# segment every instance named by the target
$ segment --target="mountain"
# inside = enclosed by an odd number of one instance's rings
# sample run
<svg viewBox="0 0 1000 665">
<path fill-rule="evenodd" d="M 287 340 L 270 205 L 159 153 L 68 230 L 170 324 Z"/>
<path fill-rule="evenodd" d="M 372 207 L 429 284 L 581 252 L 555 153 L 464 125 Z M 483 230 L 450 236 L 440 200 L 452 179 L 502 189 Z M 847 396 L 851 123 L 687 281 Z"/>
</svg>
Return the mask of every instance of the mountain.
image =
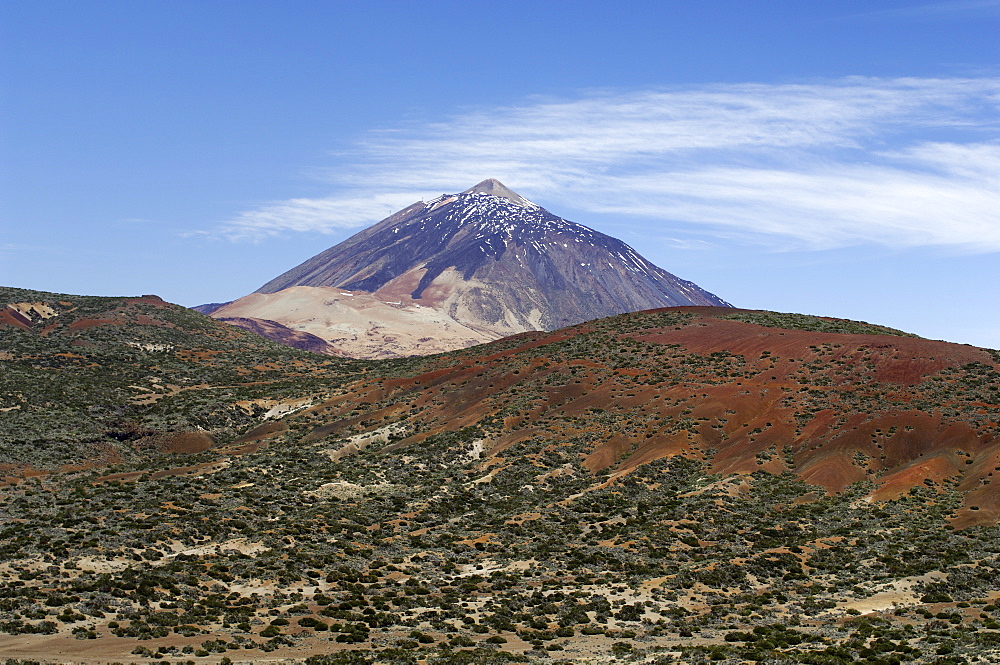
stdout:
<svg viewBox="0 0 1000 665">
<path fill-rule="evenodd" d="M 22 456 L 0 486 L 0 658 L 81 663 L 169 660 L 304 661 L 308 665 L 508 663 L 974 662 L 995 659 L 1000 649 L 1000 495 L 991 484 L 1000 468 L 1000 352 L 923 339 L 877 325 L 815 316 L 711 307 L 682 307 L 623 314 L 549 332 L 533 331 L 443 355 L 369 362 L 331 358 L 284 348 L 152 297 L 103 299 L 0 289 L 0 443 Z M 140 448 L 132 432 L 171 427 L 212 433 L 212 442 L 187 449 Z M 89 445 L 95 431 L 132 453 L 88 463 L 57 464 L 51 453 Z"/>
<path fill-rule="evenodd" d="M 200 313 L 208 315 L 222 307 L 226 305 L 230 304 L 230 302 L 225 302 L 221 303 L 207 303 L 190 308 Z"/>
<path fill-rule="evenodd" d="M 265 318 L 325 339 L 348 356 L 385 357 L 432 353 L 463 347 L 530 330 L 550 330 L 613 314 L 678 305 L 728 306 L 720 298 L 651 264 L 624 242 L 556 216 L 490 178 L 461 193 L 414 204 L 268 282 L 255 293 L 210 312 L 215 317 Z"/>
</svg>

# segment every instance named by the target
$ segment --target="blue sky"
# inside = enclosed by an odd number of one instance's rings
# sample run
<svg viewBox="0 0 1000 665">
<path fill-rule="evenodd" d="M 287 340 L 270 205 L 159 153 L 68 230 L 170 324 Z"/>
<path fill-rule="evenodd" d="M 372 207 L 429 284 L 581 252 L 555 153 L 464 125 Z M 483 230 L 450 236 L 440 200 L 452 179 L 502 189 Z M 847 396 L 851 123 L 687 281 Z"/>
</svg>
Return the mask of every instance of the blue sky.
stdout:
<svg viewBox="0 0 1000 665">
<path fill-rule="evenodd" d="M 854 318 L 901 328 L 929 337 L 1000 349 L 1000 0 L 884 1 L 517 2 L 93 1 L 3 0 L 0 11 L 0 284 L 70 293 L 117 294 L 155 293 L 185 305 L 234 299 L 399 208 L 494 177 L 557 214 L 621 238 L 658 265 L 740 306 Z"/>
</svg>

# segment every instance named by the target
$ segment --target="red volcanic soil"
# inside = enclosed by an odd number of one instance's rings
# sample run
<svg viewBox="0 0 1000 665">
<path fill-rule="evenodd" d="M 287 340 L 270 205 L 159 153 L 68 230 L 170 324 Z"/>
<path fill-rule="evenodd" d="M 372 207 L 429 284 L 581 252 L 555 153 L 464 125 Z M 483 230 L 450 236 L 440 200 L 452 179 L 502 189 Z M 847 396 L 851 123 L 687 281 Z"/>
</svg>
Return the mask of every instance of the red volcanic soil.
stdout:
<svg viewBox="0 0 1000 665">
<path fill-rule="evenodd" d="M 325 422 L 306 436 L 313 441 L 407 418 L 418 432 L 392 446 L 418 445 L 429 436 L 480 424 L 487 442 L 486 463 L 516 452 L 516 445 L 529 439 L 549 445 L 582 445 L 581 461 L 592 473 L 607 469 L 615 476 L 666 456 L 685 455 L 704 459 L 715 474 L 794 473 L 805 482 L 835 493 L 860 480 L 873 482 L 872 501 L 891 500 L 920 485 L 956 489 L 965 494 L 965 506 L 953 522 L 957 527 L 996 522 L 1000 513 L 1000 494 L 991 485 L 994 472 L 1000 480 L 1000 372 L 991 352 L 963 345 L 867 332 L 876 328 L 854 324 L 863 334 L 769 327 L 730 318 L 746 313 L 731 309 L 675 308 L 606 319 L 550 333 L 525 333 L 475 350 L 441 357 L 433 370 L 411 378 L 370 378 L 351 387 L 348 393 L 311 409 L 311 416 Z M 836 321 L 802 317 L 824 329 Z"/>
<path fill-rule="evenodd" d="M 114 325 L 124 325 L 124 321 L 109 319 L 78 319 L 69 325 L 69 330 L 80 330 L 95 327 Z"/>
<path fill-rule="evenodd" d="M 3 309 L 0 309 L 0 326 L 11 326 L 26 330 L 31 330 L 31 320 L 26 317 L 15 310 L 5 306 Z"/>
</svg>

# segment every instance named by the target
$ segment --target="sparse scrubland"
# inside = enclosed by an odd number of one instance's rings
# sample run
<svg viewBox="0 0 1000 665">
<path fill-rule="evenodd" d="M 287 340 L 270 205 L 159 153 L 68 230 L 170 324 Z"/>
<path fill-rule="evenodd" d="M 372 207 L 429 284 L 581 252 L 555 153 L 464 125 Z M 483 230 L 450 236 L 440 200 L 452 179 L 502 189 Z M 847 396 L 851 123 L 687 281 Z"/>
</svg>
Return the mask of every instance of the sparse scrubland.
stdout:
<svg viewBox="0 0 1000 665">
<path fill-rule="evenodd" d="M 291 660 L 316 665 L 376 663 L 793 663 L 1000 662 L 1000 498 L 990 482 L 1000 467 L 1000 358 L 996 352 L 908 337 L 879 326 L 797 315 L 687 307 L 615 317 L 550 333 L 528 333 L 484 346 L 427 358 L 363 363 L 288 350 L 158 300 L 85 298 L 3 289 L 0 304 L 21 306 L 0 323 L 0 463 L 7 477 L 0 489 L 0 658 L 29 662 L 253 662 Z"/>
</svg>

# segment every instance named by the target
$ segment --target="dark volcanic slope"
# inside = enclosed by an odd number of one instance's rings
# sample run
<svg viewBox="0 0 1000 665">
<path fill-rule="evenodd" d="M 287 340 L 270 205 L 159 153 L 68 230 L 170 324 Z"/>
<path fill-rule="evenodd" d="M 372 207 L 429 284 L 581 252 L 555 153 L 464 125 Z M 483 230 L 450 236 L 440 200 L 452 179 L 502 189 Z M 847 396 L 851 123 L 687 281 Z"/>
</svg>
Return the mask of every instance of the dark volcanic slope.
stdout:
<svg viewBox="0 0 1000 665">
<path fill-rule="evenodd" d="M 229 302 L 222 303 L 208 303 L 196 306 L 190 308 L 193 310 L 206 315 L 210 315 L 215 311 L 229 304 Z"/>
<path fill-rule="evenodd" d="M 236 317 L 223 317 L 216 320 L 244 329 L 270 340 L 275 341 L 283 345 L 311 352 L 328 355 L 338 355 L 328 342 L 316 336 L 306 332 L 293 330 L 276 322 L 265 319 Z"/>
<path fill-rule="evenodd" d="M 723 300 L 653 265 L 621 241 L 552 214 L 511 191 L 495 180 L 488 180 L 458 195 L 445 195 L 428 203 L 418 202 L 265 284 L 258 290 L 265 294 L 296 286 L 327 286 L 429 300 L 429 304 L 445 303 L 450 312 L 467 311 L 476 319 L 491 324 L 513 312 L 526 329 L 550 329 L 619 313 L 679 305 L 728 306 Z M 464 285 L 449 277 L 447 272 L 456 271 Z"/>
</svg>

